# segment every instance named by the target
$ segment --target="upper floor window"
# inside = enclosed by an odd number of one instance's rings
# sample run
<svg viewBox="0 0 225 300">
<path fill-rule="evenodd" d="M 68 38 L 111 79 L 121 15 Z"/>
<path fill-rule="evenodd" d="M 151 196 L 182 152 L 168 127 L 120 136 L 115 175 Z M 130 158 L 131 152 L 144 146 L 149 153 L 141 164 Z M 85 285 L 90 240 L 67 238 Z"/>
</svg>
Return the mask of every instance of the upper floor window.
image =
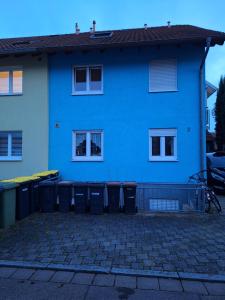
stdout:
<svg viewBox="0 0 225 300">
<path fill-rule="evenodd" d="M 103 132 L 98 130 L 92 130 L 90 131 L 74 131 L 73 134 L 73 160 L 80 161 L 102 161 L 103 159 Z"/>
<path fill-rule="evenodd" d="M 163 59 L 159 60 L 153 60 L 150 62 L 149 81 L 149 91 L 152 92 L 162 92 L 177 91 L 177 63 L 176 59 Z"/>
<path fill-rule="evenodd" d="M 172 161 L 177 160 L 177 130 L 175 129 L 150 129 L 149 132 L 149 159 L 152 161 Z"/>
<path fill-rule="evenodd" d="M 22 131 L 0 131 L 0 160 L 21 160 L 22 158 Z"/>
<path fill-rule="evenodd" d="M 103 92 L 103 70 L 102 66 L 97 65 L 95 66 L 75 66 L 73 70 L 73 94 L 77 95 L 94 94 L 102 94 Z"/>
<path fill-rule="evenodd" d="M 18 95 L 22 94 L 23 90 L 22 84 L 23 78 L 23 72 L 21 68 L 11 67 L 7 67 L 5 68 L 0 68 L 0 95 Z"/>
</svg>

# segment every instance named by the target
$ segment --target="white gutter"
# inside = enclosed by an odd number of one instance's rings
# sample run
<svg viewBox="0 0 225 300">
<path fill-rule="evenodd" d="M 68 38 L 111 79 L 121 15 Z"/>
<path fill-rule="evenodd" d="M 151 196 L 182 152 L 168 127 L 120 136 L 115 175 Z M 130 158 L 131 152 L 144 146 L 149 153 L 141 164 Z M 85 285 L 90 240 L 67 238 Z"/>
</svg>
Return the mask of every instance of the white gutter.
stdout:
<svg viewBox="0 0 225 300">
<path fill-rule="evenodd" d="M 204 165 L 205 159 L 204 151 L 205 147 L 206 146 L 202 143 L 205 143 L 205 140 L 203 138 L 203 134 L 206 128 L 204 120 L 205 110 L 205 106 L 204 95 L 205 91 L 203 89 L 203 71 L 205 63 L 206 58 L 211 44 L 211 37 L 208 37 L 206 41 L 206 49 L 202 60 L 200 65 L 199 74 L 199 106 L 200 126 L 199 134 L 200 132 L 200 170 L 206 169 L 205 168 L 205 163 Z"/>
</svg>

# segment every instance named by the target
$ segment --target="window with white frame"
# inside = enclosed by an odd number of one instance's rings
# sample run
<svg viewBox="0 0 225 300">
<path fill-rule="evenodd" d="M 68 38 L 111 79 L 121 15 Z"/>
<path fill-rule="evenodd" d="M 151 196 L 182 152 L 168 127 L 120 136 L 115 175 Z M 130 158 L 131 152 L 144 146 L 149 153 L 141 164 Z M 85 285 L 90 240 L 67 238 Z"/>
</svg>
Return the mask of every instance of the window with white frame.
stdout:
<svg viewBox="0 0 225 300">
<path fill-rule="evenodd" d="M 21 160 L 22 158 L 22 131 L 0 131 L 0 160 Z"/>
<path fill-rule="evenodd" d="M 103 93 L 103 70 L 102 66 L 97 65 L 95 66 L 75 66 L 73 69 L 73 94 L 77 95 L 94 94 L 99 94 Z"/>
<path fill-rule="evenodd" d="M 177 91 L 177 63 L 176 59 L 162 59 L 158 60 L 153 60 L 150 62 L 149 79 L 149 91 L 152 92 L 162 92 Z"/>
<path fill-rule="evenodd" d="M 18 67 L 7 67 L 1 68 L 0 66 L 0 95 L 18 95 L 22 94 L 23 90 L 23 72 L 22 68 Z"/>
<path fill-rule="evenodd" d="M 73 131 L 73 160 L 78 161 L 102 161 L 103 159 L 103 131 L 96 130 L 93 130 L 89 131 Z"/>
<path fill-rule="evenodd" d="M 152 161 L 172 161 L 177 160 L 177 130 L 175 129 L 150 129 L 149 132 L 149 159 Z"/>
</svg>

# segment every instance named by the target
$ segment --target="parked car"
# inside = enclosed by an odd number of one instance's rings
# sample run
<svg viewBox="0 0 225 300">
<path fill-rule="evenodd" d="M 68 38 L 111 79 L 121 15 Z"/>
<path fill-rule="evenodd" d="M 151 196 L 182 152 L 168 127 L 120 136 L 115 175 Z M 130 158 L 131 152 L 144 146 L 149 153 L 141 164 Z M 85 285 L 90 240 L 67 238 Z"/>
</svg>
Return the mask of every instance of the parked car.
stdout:
<svg viewBox="0 0 225 300">
<path fill-rule="evenodd" d="M 219 152 L 209 153 L 208 152 L 207 157 L 208 179 L 208 184 L 213 187 L 217 191 L 225 192 L 225 152 L 221 151 L 217 151 Z"/>
</svg>

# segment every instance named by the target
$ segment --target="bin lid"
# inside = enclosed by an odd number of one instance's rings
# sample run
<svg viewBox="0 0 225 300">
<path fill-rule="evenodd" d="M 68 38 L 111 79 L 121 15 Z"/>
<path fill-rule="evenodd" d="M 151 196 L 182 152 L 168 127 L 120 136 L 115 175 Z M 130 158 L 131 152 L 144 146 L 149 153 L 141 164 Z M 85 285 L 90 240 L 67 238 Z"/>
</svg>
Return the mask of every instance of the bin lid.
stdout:
<svg viewBox="0 0 225 300">
<path fill-rule="evenodd" d="M 87 185 L 91 187 L 104 187 L 105 185 L 105 183 L 103 182 L 87 182 Z"/>
<path fill-rule="evenodd" d="M 55 181 L 45 180 L 47 181 L 41 181 L 39 184 L 39 186 L 43 186 L 56 185 L 57 182 Z"/>
<path fill-rule="evenodd" d="M 37 176 L 32 175 L 31 177 L 30 175 L 30 180 L 35 181 L 36 180 L 40 180 L 41 178 Z"/>
<path fill-rule="evenodd" d="M 60 181 L 59 180 L 58 185 L 67 185 L 65 186 L 69 185 L 73 185 L 73 181 Z"/>
<path fill-rule="evenodd" d="M 45 171 L 33 174 L 33 176 L 44 177 L 45 176 L 57 174 L 59 171 L 57 170 L 48 170 L 50 171 Z"/>
<path fill-rule="evenodd" d="M 106 182 L 107 186 L 117 186 L 115 187 L 121 186 L 121 182 L 117 181 L 113 181 L 109 182 Z"/>
<path fill-rule="evenodd" d="M 88 183 L 86 182 L 80 182 L 74 181 L 76 182 L 73 182 L 74 187 L 80 187 L 80 186 L 84 187 L 88 187 Z"/>
<path fill-rule="evenodd" d="M 3 190 L 6 190 L 15 188 L 19 185 L 18 184 L 11 182 L 0 182 L 0 193 L 2 189 Z"/>
<path fill-rule="evenodd" d="M 25 177 L 18 177 L 10 179 L 4 180 L 1 182 L 6 182 L 11 183 L 9 182 L 13 183 L 17 183 L 21 184 L 24 183 L 32 181 L 30 180 L 32 179 L 28 176 L 23 176 Z"/>
<path fill-rule="evenodd" d="M 137 183 L 135 182 L 123 182 L 123 186 L 126 187 L 132 187 L 130 186 L 136 187 L 137 185 Z"/>
</svg>

